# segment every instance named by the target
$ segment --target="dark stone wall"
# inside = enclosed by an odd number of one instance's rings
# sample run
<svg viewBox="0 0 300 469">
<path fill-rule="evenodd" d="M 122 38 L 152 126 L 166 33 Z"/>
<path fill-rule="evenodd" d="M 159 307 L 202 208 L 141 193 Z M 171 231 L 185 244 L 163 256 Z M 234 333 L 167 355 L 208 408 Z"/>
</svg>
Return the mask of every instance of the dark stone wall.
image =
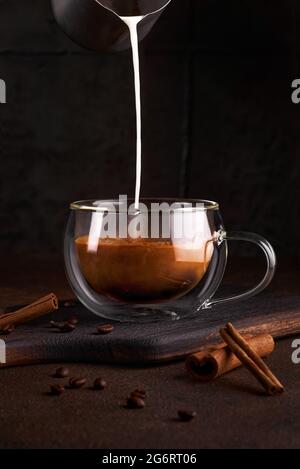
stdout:
<svg viewBox="0 0 300 469">
<path fill-rule="evenodd" d="M 281 255 L 299 255 L 298 235 L 300 227 L 299 214 L 300 139 L 299 134 L 300 107 L 291 103 L 291 81 L 300 75 L 299 65 L 300 39 L 298 28 L 300 9 L 297 0 L 174 0 L 141 46 L 144 144 L 142 196 L 184 196 L 214 199 L 220 202 L 226 226 L 231 229 L 242 229 L 256 231 L 268 237 Z M 65 36 L 54 21 L 48 0 L 0 0 L 0 77 L 7 82 L 7 104 L 0 106 L 0 158 L 1 162 L 0 251 L 46 251 L 57 253 L 62 250 L 62 238 L 70 201 L 92 197 L 105 198 L 134 192 L 135 147 L 134 104 L 131 57 L 130 52 L 97 54 L 80 48 Z"/>
</svg>

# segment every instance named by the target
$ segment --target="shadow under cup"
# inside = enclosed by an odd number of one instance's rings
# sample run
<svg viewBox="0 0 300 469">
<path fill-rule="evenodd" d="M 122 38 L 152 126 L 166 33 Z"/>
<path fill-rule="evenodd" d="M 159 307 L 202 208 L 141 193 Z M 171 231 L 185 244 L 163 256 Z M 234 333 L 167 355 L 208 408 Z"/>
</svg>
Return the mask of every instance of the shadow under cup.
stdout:
<svg viewBox="0 0 300 469">
<path fill-rule="evenodd" d="M 128 321 L 171 319 L 191 315 L 208 306 L 223 277 L 227 258 L 227 243 L 218 205 L 214 202 L 199 200 L 176 201 L 172 200 L 142 200 L 137 211 L 132 201 L 125 200 L 87 201 L 72 203 L 65 239 L 65 261 L 68 278 L 75 293 L 81 302 L 90 310 L 99 315 L 113 320 Z"/>
</svg>

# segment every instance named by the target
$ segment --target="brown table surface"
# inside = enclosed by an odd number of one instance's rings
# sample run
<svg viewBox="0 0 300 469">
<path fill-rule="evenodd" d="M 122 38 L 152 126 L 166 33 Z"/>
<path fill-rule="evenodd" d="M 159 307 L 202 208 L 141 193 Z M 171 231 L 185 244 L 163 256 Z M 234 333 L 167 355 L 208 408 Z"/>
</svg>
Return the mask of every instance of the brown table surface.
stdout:
<svg viewBox="0 0 300 469">
<path fill-rule="evenodd" d="M 201 384 L 194 381 L 186 373 L 183 362 L 153 367 L 123 367 L 100 365 L 74 364 L 68 365 L 72 375 L 87 377 L 90 383 L 98 376 L 104 377 L 109 384 L 104 392 L 96 392 L 87 388 L 79 391 L 69 391 L 59 397 L 46 395 L 57 365 L 42 365 L 2 369 L 0 383 L 0 448 L 7 448 L 163 448 L 236 448 L 241 447 L 264 448 L 291 448 L 300 447 L 300 365 L 294 365 L 291 360 L 293 338 L 279 341 L 275 352 L 269 359 L 270 366 L 286 385 L 286 392 L 281 397 L 266 397 L 252 376 L 244 369 L 239 369 L 209 384 Z M 65 278 L 61 260 L 28 256 L 19 256 L 6 262 L 2 255 L 2 270 L 0 280 L 1 307 L 30 301 L 50 291 L 56 292 L 61 299 L 72 296 Z M 269 290 L 289 294 L 299 294 L 299 264 L 294 260 L 281 262 L 275 279 Z M 241 286 L 258 277 L 261 266 L 250 260 L 245 259 L 231 264 L 226 279 Z M 126 396 L 135 388 L 145 388 L 149 395 L 146 408 L 142 410 L 129 410 L 123 407 Z M 179 422 L 176 418 L 178 409 L 191 409 L 197 411 L 197 417 L 190 423 Z"/>
</svg>

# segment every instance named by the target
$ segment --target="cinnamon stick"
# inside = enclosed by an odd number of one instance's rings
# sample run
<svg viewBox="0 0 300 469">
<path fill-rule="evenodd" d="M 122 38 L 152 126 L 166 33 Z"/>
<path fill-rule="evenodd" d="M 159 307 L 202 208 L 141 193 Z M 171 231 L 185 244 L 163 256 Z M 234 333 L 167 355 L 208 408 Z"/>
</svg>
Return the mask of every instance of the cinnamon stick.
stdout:
<svg viewBox="0 0 300 469">
<path fill-rule="evenodd" d="M 278 388 L 283 390 L 284 386 L 277 378 L 266 364 L 262 359 L 254 348 L 249 344 L 247 342 L 243 337 L 234 327 L 231 323 L 226 324 L 226 329 L 231 336 L 237 343 L 247 354 L 262 371 L 275 383 Z"/>
<path fill-rule="evenodd" d="M 4 328 L 9 325 L 17 325 L 37 318 L 54 311 L 58 309 L 58 300 L 55 294 L 52 293 L 48 295 L 41 298 L 27 306 L 20 309 L 14 312 L 7 313 L 0 316 L 0 332 Z"/>
<path fill-rule="evenodd" d="M 256 378 L 265 389 L 269 395 L 274 395 L 283 391 L 283 385 L 278 386 L 277 382 L 276 382 L 271 378 L 260 368 L 259 364 L 250 357 L 242 346 L 230 335 L 230 331 L 227 329 L 220 329 L 220 335 L 231 350 Z"/>
<path fill-rule="evenodd" d="M 236 355 L 225 344 L 217 348 L 209 348 L 200 352 L 188 356 L 186 360 L 186 366 L 189 372 L 197 379 L 203 382 L 210 381 L 243 365 Z M 274 351 L 275 343 L 273 337 L 268 334 L 261 334 L 255 337 L 248 338 L 247 341 L 253 350 L 254 349 L 259 356 L 264 357 L 268 356 Z"/>
</svg>

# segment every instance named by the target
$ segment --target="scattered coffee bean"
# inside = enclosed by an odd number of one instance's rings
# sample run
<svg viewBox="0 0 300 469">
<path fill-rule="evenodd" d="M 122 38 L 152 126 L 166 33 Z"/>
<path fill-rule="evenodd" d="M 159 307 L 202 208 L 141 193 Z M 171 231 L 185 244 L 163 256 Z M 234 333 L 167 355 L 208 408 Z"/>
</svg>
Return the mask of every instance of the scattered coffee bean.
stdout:
<svg viewBox="0 0 300 469">
<path fill-rule="evenodd" d="M 75 324 L 72 319 L 72 323 L 69 321 L 58 322 L 56 321 L 50 321 L 50 326 L 54 328 L 59 330 L 61 332 L 72 332 L 75 328 Z"/>
<path fill-rule="evenodd" d="M 107 324 L 105 325 L 101 325 L 97 327 L 97 330 L 98 334 L 104 335 L 107 334 L 112 333 L 114 329 L 114 326 L 111 324 Z"/>
<path fill-rule="evenodd" d="M 68 322 L 65 322 L 62 327 L 59 328 L 60 332 L 66 333 L 73 332 L 75 329 L 75 325 Z"/>
<path fill-rule="evenodd" d="M 178 416 L 180 420 L 184 422 L 188 422 L 195 418 L 196 416 L 196 412 L 194 411 L 187 411 L 179 410 L 178 412 Z"/>
<path fill-rule="evenodd" d="M 13 325 L 7 325 L 3 327 L 1 331 L 0 330 L 1 335 L 8 335 L 12 333 L 15 329 L 15 326 Z"/>
<path fill-rule="evenodd" d="M 97 378 L 97 380 L 96 378 L 93 384 L 93 389 L 96 390 L 104 390 L 107 386 L 107 384 L 105 380 L 101 378 Z"/>
<path fill-rule="evenodd" d="M 132 391 L 130 395 L 130 397 L 137 397 L 142 399 L 145 400 L 147 396 L 147 394 L 145 390 L 141 390 L 137 389 L 133 391 Z"/>
<path fill-rule="evenodd" d="M 65 390 L 65 387 L 59 384 L 55 384 L 50 386 L 51 394 L 58 396 L 62 394 Z"/>
<path fill-rule="evenodd" d="M 65 367 L 61 367 L 57 369 L 55 373 L 55 377 L 60 378 L 64 378 L 68 376 L 69 376 L 69 369 Z"/>
<path fill-rule="evenodd" d="M 84 378 L 70 378 L 69 383 L 70 387 L 74 389 L 78 389 L 83 387 L 86 383 L 86 379 Z"/>
<path fill-rule="evenodd" d="M 77 325 L 79 321 L 76 317 L 72 317 L 68 319 L 67 322 L 72 325 Z"/>
<path fill-rule="evenodd" d="M 130 409 L 141 409 L 145 407 L 145 402 L 142 398 L 133 396 L 132 396 L 127 399 L 127 407 Z"/>
<path fill-rule="evenodd" d="M 64 326 L 65 322 L 60 322 L 52 320 L 50 322 L 50 326 L 54 328 L 60 329 Z"/>
</svg>

